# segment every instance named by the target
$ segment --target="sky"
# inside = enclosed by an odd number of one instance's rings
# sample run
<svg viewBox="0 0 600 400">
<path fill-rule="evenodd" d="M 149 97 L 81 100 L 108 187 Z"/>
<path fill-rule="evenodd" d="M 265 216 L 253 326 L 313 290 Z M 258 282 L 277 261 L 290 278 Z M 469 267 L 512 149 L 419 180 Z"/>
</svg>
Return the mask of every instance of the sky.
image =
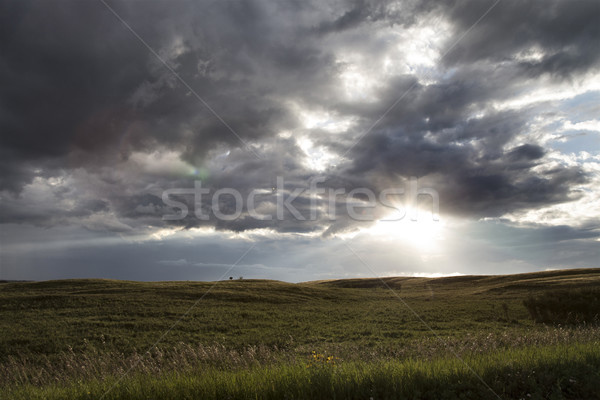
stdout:
<svg viewBox="0 0 600 400">
<path fill-rule="evenodd" d="M 0 279 L 41 280 L 71 278 L 100 278 L 142 280 L 213 280 L 231 277 L 275 279 L 293 282 L 354 277 L 499 274 L 600 266 L 600 2 L 583 0 L 522 2 L 517 0 L 373 1 L 56 1 L 0 1 Z"/>
</svg>

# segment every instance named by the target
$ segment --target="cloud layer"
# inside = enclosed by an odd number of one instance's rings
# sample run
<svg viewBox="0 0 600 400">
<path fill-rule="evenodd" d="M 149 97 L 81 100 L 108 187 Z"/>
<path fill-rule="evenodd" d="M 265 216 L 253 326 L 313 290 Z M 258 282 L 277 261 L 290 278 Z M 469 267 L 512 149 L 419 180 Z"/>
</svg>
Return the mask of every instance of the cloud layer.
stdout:
<svg viewBox="0 0 600 400">
<path fill-rule="evenodd" d="M 344 216 L 330 221 L 322 198 L 316 203 L 317 219 L 303 222 L 289 215 L 281 221 L 261 221 L 246 215 L 231 221 L 190 217 L 175 222 L 161 218 L 172 211 L 162 202 L 162 191 L 171 188 L 192 188 L 198 179 L 209 189 L 234 188 L 246 196 L 253 190 L 263 190 L 258 207 L 269 212 L 282 196 L 320 176 L 324 188 L 351 190 L 360 187 L 375 191 L 404 186 L 412 176 L 439 193 L 441 215 L 470 220 L 497 218 L 531 225 L 543 213 L 545 226 L 569 226 L 597 235 L 600 220 L 597 206 L 584 216 L 576 211 L 598 200 L 600 57 L 599 5 L 592 1 L 491 2 L 485 1 L 372 1 L 266 2 L 109 2 L 111 8 L 138 34 L 138 38 L 100 2 L 53 3 L 35 1 L 1 2 L 0 9 L 0 220 L 5 224 L 29 224 L 45 227 L 68 226 L 123 235 L 152 234 L 165 229 L 207 228 L 235 232 L 268 231 L 329 236 L 363 228 L 365 224 Z M 294 204 L 305 215 L 315 208 L 306 192 Z M 271 191 L 280 175 L 289 184 L 277 194 Z M 141 42 L 140 38 L 176 73 L 177 77 Z M 385 216 L 386 209 L 377 208 L 376 219 Z M 222 210 L 231 206 L 223 196 Z M 557 231 L 568 239 L 572 232 Z"/>
</svg>

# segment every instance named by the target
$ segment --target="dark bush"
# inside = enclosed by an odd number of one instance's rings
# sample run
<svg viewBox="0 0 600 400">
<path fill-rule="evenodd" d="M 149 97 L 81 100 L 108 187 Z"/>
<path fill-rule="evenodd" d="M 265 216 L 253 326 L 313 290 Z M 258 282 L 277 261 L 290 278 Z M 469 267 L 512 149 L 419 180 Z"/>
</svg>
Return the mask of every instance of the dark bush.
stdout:
<svg viewBox="0 0 600 400">
<path fill-rule="evenodd" d="M 537 322 L 560 324 L 569 324 L 596 323 L 600 322 L 600 289 L 596 288 L 586 288 L 588 289 L 550 291 L 538 296 L 530 296 L 522 302 L 529 312 L 533 320 Z"/>
</svg>

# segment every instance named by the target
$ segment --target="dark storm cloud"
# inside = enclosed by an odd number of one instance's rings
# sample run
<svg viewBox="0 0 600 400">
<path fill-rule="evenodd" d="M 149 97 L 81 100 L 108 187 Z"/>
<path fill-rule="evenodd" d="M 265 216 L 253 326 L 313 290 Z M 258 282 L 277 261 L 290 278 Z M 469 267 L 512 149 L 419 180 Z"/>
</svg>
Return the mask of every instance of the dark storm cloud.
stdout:
<svg viewBox="0 0 600 400">
<path fill-rule="evenodd" d="M 339 61 L 342 49 L 355 48 L 366 58 L 377 60 L 395 44 L 373 33 L 391 27 L 401 30 L 434 17 L 448 19 L 453 32 L 446 40 L 442 55 L 493 3 L 477 1 L 399 3 L 373 2 L 306 3 L 302 2 L 177 2 L 111 3 L 115 9 L 223 119 L 261 158 L 256 156 L 149 52 L 100 2 L 55 3 L 22 1 L 2 3 L 0 79 L 0 189 L 3 189 L 2 221 L 48 225 L 86 220 L 89 228 L 121 231 L 171 226 L 193 227 L 207 226 L 236 231 L 268 228 L 283 232 L 336 232 L 357 226 L 351 219 L 306 221 L 259 221 L 245 215 L 234 221 L 186 219 L 166 223 L 161 218 L 167 210 L 161 199 L 162 189 L 192 187 L 200 175 L 164 173 L 134 159 L 136 153 L 175 152 L 191 166 L 211 170 L 203 180 L 209 188 L 234 187 L 245 197 L 252 189 L 273 187 L 278 174 L 301 186 L 318 173 L 329 178 L 323 187 L 352 189 L 359 186 L 379 190 L 414 176 L 426 178 L 441 194 L 443 211 L 477 217 L 502 215 L 507 212 L 573 200 L 572 188 L 587 179 L 578 167 L 557 167 L 542 172 L 532 169 L 544 163 L 547 150 L 528 136 L 532 119 L 544 112 L 545 104 L 501 111 L 494 107 L 546 73 L 561 79 L 591 70 L 597 65 L 599 32 L 593 16 L 599 14 L 595 2 L 502 2 L 439 63 L 435 83 L 426 82 L 412 72 L 381 78 L 373 101 L 348 100 L 343 94 L 341 77 L 347 63 Z M 301 134 L 310 135 L 316 145 L 325 146 L 338 156 L 349 151 L 346 160 L 319 173 L 309 169 L 295 137 Z M 344 134 L 333 136 L 320 128 L 306 129 L 296 108 L 315 108 L 355 121 Z M 355 146 L 355 139 L 365 131 L 406 91 L 410 93 Z M 34 178 L 67 177 L 69 193 Z M 311 211 L 308 197 L 300 196 L 295 205 L 302 214 Z M 521 55 L 534 50 L 542 55 L 531 60 Z M 225 200 L 222 205 L 225 214 L 233 211 Z M 288 139 L 276 135 L 283 131 L 292 132 Z M 265 198 L 266 205 L 276 202 L 273 196 Z"/>
<path fill-rule="evenodd" d="M 593 1 L 533 1 L 529 2 L 507 1 L 499 4 L 493 11 L 493 16 L 474 27 L 471 34 L 465 37 L 445 59 L 448 64 L 467 64 L 480 61 L 497 62 L 513 58 L 521 51 L 537 48 L 542 54 L 541 59 L 534 62 L 520 62 L 521 66 L 533 77 L 546 72 L 559 77 L 565 77 L 597 66 L 600 55 L 597 50 L 600 33 L 600 26 L 597 22 L 600 11 L 600 3 Z M 464 32 L 489 8 L 492 2 L 459 0 L 439 3 L 454 23 L 458 31 Z"/>
<path fill-rule="evenodd" d="M 101 4 L 96 2 L 61 4 L 20 2 L 3 4 L 2 21 L 3 29 L 1 75 L 1 146 L 7 154 L 3 159 L 3 188 L 17 189 L 32 179 L 33 171 L 16 171 L 15 165 L 30 161 L 42 166 L 49 160 L 60 159 L 63 167 L 89 166 L 94 161 L 103 165 L 134 150 L 143 150 L 161 144 L 185 150 L 187 158 L 194 161 L 220 142 L 232 146 L 241 146 L 237 138 L 180 84 Z M 294 75 L 306 85 L 330 61 L 315 48 L 287 45 L 285 38 L 275 37 L 268 10 L 257 4 L 238 5 L 231 3 L 198 7 L 188 2 L 173 4 L 150 2 L 141 7 L 131 4 L 119 4 L 114 7 L 178 72 L 246 140 L 272 135 L 292 118 L 271 95 L 273 82 L 259 82 L 265 67 Z"/>
<path fill-rule="evenodd" d="M 28 161 L 43 165 L 45 161 L 63 157 L 76 148 L 93 153 L 105 151 L 106 146 L 118 138 L 126 127 L 127 117 L 132 111 L 125 103 L 124 95 L 140 84 L 140 74 L 144 71 L 147 58 L 144 50 L 123 39 L 125 35 L 115 29 L 105 29 L 111 19 L 92 3 L 54 4 L 39 2 L 4 2 L 2 8 L 2 60 L 0 64 L 1 94 L 1 147 L 12 152 L 12 159 L 3 159 L 3 163 L 21 164 Z M 21 180 L 26 174 L 31 179 L 32 173 L 23 171 L 21 175 L 4 176 L 6 186 L 14 188 L 28 182 Z"/>
<path fill-rule="evenodd" d="M 371 1 L 359 0 L 348 2 L 334 11 L 334 18 L 326 20 L 320 23 L 316 31 L 320 34 L 326 34 L 340 32 L 347 30 L 354 29 L 365 23 L 371 23 L 383 20 L 389 23 L 395 23 L 399 24 L 410 23 L 416 13 L 412 5 L 405 1 L 403 13 L 401 13 L 391 7 L 395 3 L 388 1 Z"/>
<path fill-rule="evenodd" d="M 525 208 L 533 208 L 573 200 L 579 196 L 572 191 L 572 186 L 585 183 L 589 177 L 577 166 L 559 167 L 543 172 L 531 170 L 541 164 L 545 151 L 542 147 L 532 144 L 526 144 L 511 148 L 504 148 L 510 141 L 528 132 L 527 111 L 492 113 L 484 117 L 467 121 L 464 109 L 459 107 L 453 110 L 451 105 L 441 117 L 444 123 L 432 118 L 418 130 L 417 123 L 408 120 L 407 126 L 399 122 L 377 129 L 356 146 L 354 160 L 349 172 L 388 176 L 387 184 L 396 180 L 400 176 L 414 176 L 422 179 L 422 184 L 435 188 L 441 195 L 441 211 L 481 217 L 501 215 Z M 436 130 L 427 128 L 439 124 L 442 129 Z"/>
<path fill-rule="evenodd" d="M 512 161 L 530 160 L 534 160 L 542 158 L 545 154 L 545 150 L 541 147 L 536 145 L 525 144 L 517 147 L 511 150 L 508 154 L 509 159 Z"/>
</svg>

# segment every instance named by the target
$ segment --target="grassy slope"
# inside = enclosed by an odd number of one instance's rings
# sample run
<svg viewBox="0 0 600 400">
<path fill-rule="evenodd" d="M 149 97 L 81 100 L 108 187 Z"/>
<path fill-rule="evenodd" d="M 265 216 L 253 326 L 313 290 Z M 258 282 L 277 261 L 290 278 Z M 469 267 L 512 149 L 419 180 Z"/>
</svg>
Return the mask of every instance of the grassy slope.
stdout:
<svg viewBox="0 0 600 400">
<path fill-rule="evenodd" d="M 225 281 L 217 284 L 202 282 L 163 282 L 149 283 L 103 280 L 72 280 L 0 284 L 0 361 L 10 355 L 26 353 L 51 354 L 67 350 L 68 345 L 77 350 L 83 348 L 85 338 L 88 344 L 127 353 L 143 350 L 152 344 L 197 301 L 196 305 L 163 340 L 162 344 L 219 342 L 232 347 L 260 344 L 283 346 L 290 343 L 311 345 L 324 342 L 343 343 L 349 342 L 372 346 L 430 335 L 429 331 L 391 291 L 381 287 L 381 281 L 364 279 L 295 284 L 273 281 Z M 513 330 L 530 329 L 532 325 L 521 299 L 532 292 L 559 287 L 577 287 L 600 284 L 600 269 L 558 271 L 505 276 L 437 278 L 386 278 L 386 282 L 440 335 L 462 335 L 468 332 L 498 332 L 509 328 Z M 508 316 L 504 311 L 503 303 L 508 307 Z"/>
<path fill-rule="evenodd" d="M 361 279 L 313 282 L 294 284 L 272 281 L 227 281 L 216 284 L 203 282 L 167 282 L 147 283 L 101 280 L 73 280 L 0 284 L 0 363 L 15 357 L 39 358 L 43 354 L 49 361 L 62 356 L 70 347 L 81 352 L 130 354 L 144 351 L 153 343 L 196 302 L 196 306 L 162 339 L 160 347 L 167 348 L 181 342 L 192 344 L 222 343 L 228 348 L 241 349 L 251 345 L 265 345 L 299 354 L 326 348 L 347 359 L 348 363 L 339 370 L 352 375 L 352 358 L 365 368 L 365 375 L 351 384 L 358 385 L 366 379 L 382 362 L 360 363 L 372 353 L 403 354 L 405 347 L 414 348 L 417 356 L 427 352 L 432 334 L 380 280 Z M 535 331 L 543 334 L 545 327 L 532 324 L 521 302 L 527 294 L 554 288 L 596 286 L 600 285 L 600 268 L 502 276 L 431 278 L 384 278 L 387 283 L 446 341 L 477 338 L 483 344 L 490 335 L 523 338 Z M 258 374 L 249 381 L 265 376 L 279 376 L 281 366 L 272 373 L 266 365 L 227 374 Z M 143 385 L 164 385 L 159 378 L 137 378 L 127 381 L 127 386 L 134 392 L 141 379 L 152 379 Z M 203 387 L 205 378 L 185 375 L 178 377 L 195 387 Z M 590 359 L 576 368 L 596 365 L 600 354 L 588 351 Z M 495 365 L 481 361 L 481 373 L 494 374 Z M 231 379 L 219 372 L 214 382 Z M 399 374 L 405 367 L 397 365 L 393 368 Z M 288 366 L 302 380 L 302 373 Z M 546 363 L 549 359 L 537 359 L 536 363 Z M 426 345 L 414 345 L 425 340 Z"/>
</svg>

